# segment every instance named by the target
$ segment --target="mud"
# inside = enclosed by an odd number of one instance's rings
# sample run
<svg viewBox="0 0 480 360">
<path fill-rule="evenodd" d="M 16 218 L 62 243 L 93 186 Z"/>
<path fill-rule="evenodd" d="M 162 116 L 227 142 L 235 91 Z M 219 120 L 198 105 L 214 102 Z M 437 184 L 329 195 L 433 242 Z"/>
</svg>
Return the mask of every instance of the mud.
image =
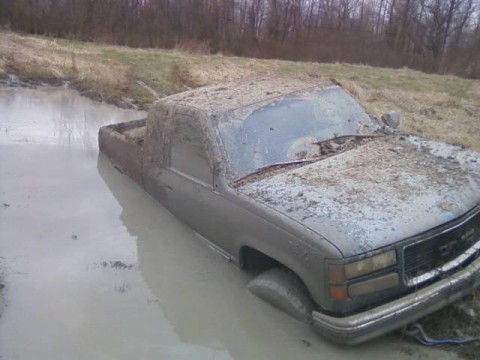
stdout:
<svg viewBox="0 0 480 360">
<path fill-rule="evenodd" d="M 434 338 L 440 339 L 451 338 L 477 337 L 480 333 L 480 305 L 477 292 L 463 301 L 443 309 L 438 312 L 423 319 L 422 324 L 427 334 Z M 470 360 L 475 360 L 479 358 L 480 348 L 480 342 L 455 347 L 449 346 L 442 347 L 446 350 L 454 351 L 460 354 L 462 358 Z"/>
<path fill-rule="evenodd" d="M 84 86 L 81 83 L 70 80 L 66 80 L 53 78 L 43 78 L 38 80 L 34 80 L 13 74 L 7 73 L 0 76 L 0 86 L 5 87 L 19 87 L 33 89 L 44 88 L 42 87 L 51 86 L 60 87 L 77 90 L 83 96 L 96 101 L 111 104 L 124 109 L 145 110 L 148 104 L 143 103 L 131 98 L 123 96 L 101 96 L 99 93 Z"/>
<path fill-rule="evenodd" d="M 480 200 L 480 156 L 475 152 L 415 137 L 401 138 L 393 136 L 378 138 L 354 149 L 296 169 L 289 169 L 270 177 L 240 187 L 239 191 L 305 224 L 328 239 L 335 239 L 335 243 L 345 256 L 357 255 L 367 251 L 389 245 L 445 223 L 459 217 L 477 205 Z"/>
<path fill-rule="evenodd" d="M 366 135 L 365 136 L 357 135 L 359 137 L 346 137 L 343 139 L 334 139 L 323 142 L 312 142 L 311 145 L 316 145 L 316 147 L 313 154 L 307 154 L 307 151 L 302 151 L 296 154 L 297 160 L 290 163 L 279 164 L 271 166 L 254 173 L 245 176 L 235 181 L 233 186 L 236 188 L 241 187 L 248 184 L 257 182 L 286 172 L 287 169 L 292 169 L 301 167 L 307 164 L 323 160 L 327 158 L 347 151 L 352 150 L 373 140 L 374 138 L 384 136 L 383 134 Z M 303 197 L 303 193 L 301 190 L 300 192 Z"/>
<path fill-rule="evenodd" d="M 456 355 L 407 343 L 394 333 L 357 348 L 341 348 L 323 340 L 306 325 L 292 319 L 253 296 L 245 288 L 252 274 L 241 272 L 207 247 L 187 228 L 102 157 L 98 158 L 97 133 L 99 127 L 106 124 L 140 118 L 143 114 L 93 102 L 68 89 L 54 88 L 32 89 L 0 88 L 0 204 L 9 204 L 0 208 L 0 277 L 6 286 L 3 292 L 5 306 L 0 321 L 0 359 L 7 359 L 245 359 L 350 359 L 363 360 L 387 357 L 391 360 L 410 359 L 455 359 Z"/>
<path fill-rule="evenodd" d="M 187 91 L 168 97 L 166 101 L 170 103 L 179 103 L 195 107 L 211 114 L 219 114 L 225 111 L 236 110 L 241 107 L 253 104 L 258 104 L 258 108 L 264 102 L 270 99 L 287 95 L 287 94 L 300 89 L 306 89 L 312 87 L 325 87 L 332 86 L 332 81 L 325 79 L 321 80 L 307 77 L 288 78 L 276 76 L 277 77 L 267 77 L 233 82 L 221 85 L 208 86 Z M 237 114 L 236 118 L 245 118 L 248 114 Z M 243 109 L 247 111 L 253 111 L 250 109 Z"/>
</svg>

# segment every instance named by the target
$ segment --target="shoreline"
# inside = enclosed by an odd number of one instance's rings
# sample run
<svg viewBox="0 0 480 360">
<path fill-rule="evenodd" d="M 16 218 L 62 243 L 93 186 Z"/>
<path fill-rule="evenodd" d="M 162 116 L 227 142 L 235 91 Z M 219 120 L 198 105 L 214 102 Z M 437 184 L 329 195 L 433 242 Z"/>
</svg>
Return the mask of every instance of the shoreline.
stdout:
<svg viewBox="0 0 480 360">
<path fill-rule="evenodd" d="M 44 86 L 63 87 L 75 90 L 79 92 L 81 96 L 83 96 L 97 102 L 110 104 L 123 109 L 130 109 L 142 111 L 147 110 L 149 104 L 145 104 L 132 98 L 124 97 L 121 98 L 104 96 L 84 86 L 82 86 L 71 79 L 54 79 L 56 78 L 34 80 L 11 73 L 6 73 L 1 75 L 0 76 L 0 86 L 11 87 L 29 88 L 36 89 Z"/>
</svg>

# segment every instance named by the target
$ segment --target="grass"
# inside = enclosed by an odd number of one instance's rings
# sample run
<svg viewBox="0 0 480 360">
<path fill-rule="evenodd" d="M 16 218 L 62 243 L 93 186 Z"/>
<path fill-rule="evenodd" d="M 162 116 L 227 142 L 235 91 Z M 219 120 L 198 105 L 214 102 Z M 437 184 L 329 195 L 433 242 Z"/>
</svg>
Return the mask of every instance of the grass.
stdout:
<svg viewBox="0 0 480 360">
<path fill-rule="evenodd" d="M 77 88 L 86 90 L 92 97 L 113 100 L 120 100 L 125 97 L 132 98 L 147 106 L 155 100 L 154 94 L 138 83 L 143 82 L 163 97 L 189 88 L 262 75 L 273 76 L 295 76 L 333 77 L 358 96 L 376 116 L 391 110 L 398 110 L 402 116 L 401 130 L 471 148 L 480 151 L 480 80 L 472 80 L 451 76 L 433 75 L 407 69 L 391 69 L 339 63 L 315 63 L 252 59 L 157 49 L 137 49 L 71 41 L 34 36 L 25 36 L 7 32 L 0 32 L 0 74 L 13 73 L 30 80 L 71 80 Z"/>
</svg>

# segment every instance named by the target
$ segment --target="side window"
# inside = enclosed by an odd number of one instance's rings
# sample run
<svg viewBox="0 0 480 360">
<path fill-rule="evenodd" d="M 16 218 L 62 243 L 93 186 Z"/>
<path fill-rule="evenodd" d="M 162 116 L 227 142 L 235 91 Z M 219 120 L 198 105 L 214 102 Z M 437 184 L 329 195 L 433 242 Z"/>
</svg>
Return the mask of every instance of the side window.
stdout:
<svg viewBox="0 0 480 360">
<path fill-rule="evenodd" d="M 207 157 L 205 143 L 204 145 L 205 138 L 199 121 L 191 116 L 177 113 L 175 117 L 174 127 L 171 140 L 170 157 L 170 167 L 178 171 L 201 181 L 207 184 L 212 184 L 213 180 L 213 174 Z"/>
</svg>

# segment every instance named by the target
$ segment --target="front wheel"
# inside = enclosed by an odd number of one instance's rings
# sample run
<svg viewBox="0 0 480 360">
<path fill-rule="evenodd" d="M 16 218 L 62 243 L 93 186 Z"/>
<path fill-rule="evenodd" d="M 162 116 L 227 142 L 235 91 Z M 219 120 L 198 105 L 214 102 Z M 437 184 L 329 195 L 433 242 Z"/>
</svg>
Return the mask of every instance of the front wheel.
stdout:
<svg viewBox="0 0 480 360">
<path fill-rule="evenodd" d="M 288 269 L 280 268 L 273 268 L 262 273 L 253 279 L 247 286 L 247 287 L 253 294 L 288 314 L 296 319 L 308 324 L 312 324 L 312 312 L 315 308 L 314 303 L 307 289 L 299 277 Z"/>
</svg>

